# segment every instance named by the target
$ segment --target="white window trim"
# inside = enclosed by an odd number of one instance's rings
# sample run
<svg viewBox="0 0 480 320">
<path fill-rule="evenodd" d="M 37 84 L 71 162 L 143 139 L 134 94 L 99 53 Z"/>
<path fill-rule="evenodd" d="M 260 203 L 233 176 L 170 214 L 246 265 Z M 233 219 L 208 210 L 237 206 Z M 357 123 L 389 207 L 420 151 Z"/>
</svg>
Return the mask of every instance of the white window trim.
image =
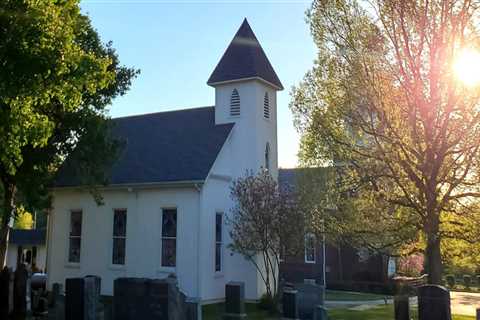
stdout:
<svg viewBox="0 0 480 320">
<path fill-rule="evenodd" d="M 82 236 L 84 229 L 84 213 L 83 209 L 79 208 L 74 208 L 76 209 L 70 209 L 68 212 L 68 226 L 69 226 L 67 230 L 67 241 L 65 257 L 65 267 L 68 268 L 80 268 L 80 265 L 83 259 L 82 258 Z M 71 225 L 71 215 L 75 212 L 81 212 L 81 218 L 82 230 L 80 236 L 74 236 L 80 238 L 80 262 L 72 262 L 69 260 L 70 252 L 70 243 L 71 235 L 70 237 Z"/>
<path fill-rule="evenodd" d="M 215 216 L 215 225 L 214 232 L 215 230 L 214 239 L 214 263 L 215 277 L 219 277 L 223 276 L 224 272 L 224 220 L 225 216 L 223 211 L 216 211 Z M 222 219 L 221 230 L 221 241 L 217 243 L 216 234 L 216 219 L 217 215 L 221 215 Z M 216 250 L 217 244 L 220 244 L 220 269 L 218 272 L 216 269 Z"/>
<path fill-rule="evenodd" d="M 113 270 L 121 270 L 126 268 L 127 260 L 127 244 L 128 222 L 128 209 L 126 208 L 113 208 L 112 211 L 111 219 L 110 224 L 112 226 L 111 233 L 111 243 L 110 247 L 109 264 L 109 268 Z M 122 237 L 114 236 L 114 223 L 115 211 L 125 211 L 127 217 L 126 226 L 126 233 L 124 237 Z M 124 264 L 114 264 L 113 261 L 113 255 L 114 239 L 117 238 L 124 238 L 125 240 L 125 255 Z"/>
<path fill-rule="evenodd" d="M 316 239 L 315 235 L 311 233 L 308 233 L 305 235 L 305 239 L 304 243 L 305 248 L 304 253 L 305 263 L 311 264 L 315 264 L 316 262 L 316 248 L 315 243 L 316 245 Z M 314 242 L 313 249 L 313 255 L 314 259 L 312 260 L 308 260 L 307 253 L 307 238 L 313 238 Z"/>
<path fill-rule="evenodd" d="M 157 272 L 160 273 L 165 273 L 169 274 L 172 273 L 176 273 L 176 269 L 178 264 L 178 246 L 179 224 L 179 212 L 178 207 L 174 206 L 165 206 L 160 209 L 160 219 L 159 217 L 160 222 L 159 231 L 160 239 L 159 244 L 160 242 L 159 251 L 159 266 Z M 176 238 L 171 237 L 167 238 L 167 237 L 163 238 L 163 212 L 166 210 L 176 210 L 177 220 L 177 226 Z M 163 239 L 176 239 L 176 254 L 175 265 L 174 267 L 164 266 L 162 264 Z"/>
</svg>

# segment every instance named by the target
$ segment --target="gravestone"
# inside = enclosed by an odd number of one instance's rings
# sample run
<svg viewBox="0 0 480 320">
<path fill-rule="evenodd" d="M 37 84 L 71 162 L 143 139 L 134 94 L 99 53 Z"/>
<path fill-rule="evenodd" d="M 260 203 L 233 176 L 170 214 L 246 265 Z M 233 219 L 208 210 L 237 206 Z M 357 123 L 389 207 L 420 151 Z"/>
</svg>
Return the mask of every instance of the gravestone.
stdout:
<svg viewBox="0 0 480 320">
<path fill-rule="evenodd" d="M 409 307 L 409 296 L 407 295 L 395 295 L 394 298 L 394 308 L 395 320 L 410 320 Z"/>
<path fill-rule="evenodd" d="M 285 289 L 283 292 L 283 299 L 282 297 L 283 305 L 283 318 L 286 319 L 297 319 L 299 318 L 298 313 L 298 299 L 297 292 L 298 291 L 294 290 Z"/>
<path fill-rule="evenodd" d="M 246 319 L 245 306 L 245 290 L 243 282 L 235 282 L 233 281 L 226 284 L 225 289 L 225 311 L 223 315 L 223 319 L 225 320 Z"/>
<path fill-rule="evenodd" d="M 144 309 L 147 309 L 148 304 L 145 298 L 147 295 L 147 285 L 148 279 L 138 278 L 117 278 L 114 282 L 114 289 L 113 308 L 112 312 L 114 320 L 128 320 L 137 318 L 140 319 L 145 319 Z"/>
<path fill-rule="evenodd" d="M 155 319 L 162 320 L 186 320 L 188 314 L 194 314 L 193 312 L 188 313 L 188 308 L 185 295 L 178 290 L 177 279 L 170 277 L 166 279 L 159 279 L 153 280 L 141 278 L 119 278 L 114 281 L 113 316 L 113 320 Z M 197 312 L 195 316 L 200 316 Z"/>
<path fill-rule="evenodd" d="M 23 320 L 26 318 L 27 310 L 27 291 L 28 273 L 24 264 L 20 264 L 17 268 L 14 274 L 14 280 L 13 303 L 13 319 L 18 320 Z"/>
<path fill-rule="evenodd" d="M 94 276 L 88 276 L 84 278 L 84 320 L 96 320 L 100 311 L 100 304 L 99 300 L 100 298 L 101 282 L 101 278 Z"/>
<path fill-rule="evenodd" d="M 445 288 L 441 286 L 435 285 L 425 285 L 418 288 L 418 312 L 419 320 L 451 320 L 450 297 L 449 291 Z"/>
<path fill-rule="evenodd" d="M 65 319 L 72 320 L 84 320 L 84 278 L 66 278 L 65 293 Z"/>
<path fill-rule="evenodd" d="M 56 306 L 58 299 L 62 292 L 62 284 L 58 283 L 53 283 L 52 286 L 51 297 L 49 305 L 50 308 L 52 308 Z"/>
<path fill-rule="evenodd" d="M 314 315 L 313 319 L 316 320 L 328 320 L 328 315 L 327 311 L 324 306 L 318 305 L 317 305 L 314 310 Z"/>
<path fill-rule="evenodd" d="M 7 318 L 9 314 L 9 308 L 10 304 L 9 302 L 10 276 L 10 272 L 8 268 L 9 267 L 5 267 L 0 274 L 0 319 L 7 319 Z"/>
<path fill-rule="evenodd" d="M 312 319 L 314 314 L 314 310 L 317 305 L 324 305 L 324 287 L 316 284 L 313 282 L 306 282 L 302 284 L 296 284 L 295 288 L 298 292 L 298 310 L 300 319 Z"/>
</svg>

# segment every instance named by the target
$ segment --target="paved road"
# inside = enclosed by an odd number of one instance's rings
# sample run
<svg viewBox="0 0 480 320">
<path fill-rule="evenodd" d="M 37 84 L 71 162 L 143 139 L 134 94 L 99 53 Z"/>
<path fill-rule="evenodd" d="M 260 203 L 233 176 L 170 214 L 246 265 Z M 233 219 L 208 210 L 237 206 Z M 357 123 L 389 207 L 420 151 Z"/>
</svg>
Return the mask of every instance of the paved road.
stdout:
<svg viewBox="0 0 480 320">
<path fill-rule="evenodd" d="M 454 292 L 453 291 L 450 293 L 451 297 L 451 308 L 453 314 L 458 314 L 476 316 L 476 308 L 480 308 L 480 293 L 476 293 Z"/>
</svg>

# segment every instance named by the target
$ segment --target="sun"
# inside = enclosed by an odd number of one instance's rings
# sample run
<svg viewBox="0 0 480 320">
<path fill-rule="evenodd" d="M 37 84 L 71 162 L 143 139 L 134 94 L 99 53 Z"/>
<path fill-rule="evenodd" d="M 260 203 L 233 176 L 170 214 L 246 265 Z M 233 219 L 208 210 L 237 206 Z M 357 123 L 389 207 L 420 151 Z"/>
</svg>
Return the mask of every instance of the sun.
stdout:
<svg viewBox="0 0 480 320">
<path fill-rule="evenodd" d="M 476 50 L 472 49 L 462 49 L 456 59 L 454 65 L 454 70 L 457 78 L 461 81 L 468 86 L 476 86 L 480 84 L 480 52 Z"/>
</svg>

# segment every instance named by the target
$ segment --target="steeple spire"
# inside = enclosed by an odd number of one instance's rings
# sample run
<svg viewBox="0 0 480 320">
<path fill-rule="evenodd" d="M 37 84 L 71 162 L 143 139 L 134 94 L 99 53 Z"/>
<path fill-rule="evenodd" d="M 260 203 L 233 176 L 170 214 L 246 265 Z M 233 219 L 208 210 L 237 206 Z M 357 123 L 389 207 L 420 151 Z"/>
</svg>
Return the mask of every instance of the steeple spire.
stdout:
<svg viewBox="0 0 480 320">
<path fill-rule="evenodd" d="M 279 79 L 251 28 L 246 18 L 243 22 L 207 82 L 208 85 L 214 86 L 220 83 L 256 78 L 263 80 L 278 90 L 282 90 L 283 87 Z"/>
</svg>

